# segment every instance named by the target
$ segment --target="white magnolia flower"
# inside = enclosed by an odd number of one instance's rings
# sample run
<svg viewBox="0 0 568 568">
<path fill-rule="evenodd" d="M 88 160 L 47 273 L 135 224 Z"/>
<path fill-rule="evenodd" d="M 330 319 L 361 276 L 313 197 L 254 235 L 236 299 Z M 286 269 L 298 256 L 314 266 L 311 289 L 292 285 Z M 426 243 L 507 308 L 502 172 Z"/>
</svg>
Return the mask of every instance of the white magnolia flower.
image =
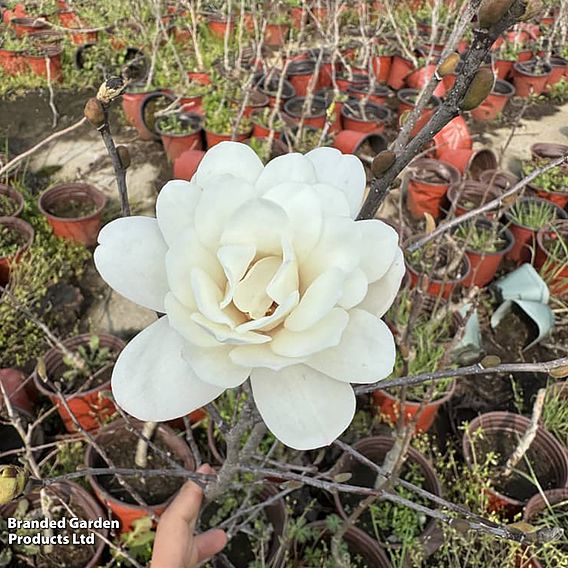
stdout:
<svg viewBox="0 0 568 568">
<path fill-rule="evenodd" d="M 207 152 L 191 182 L 176 180 L 168 182 L 160 192 L 156 207 L 157 218 L 135 217 L 116 219 L 101 230 L 94 260 L 102 277 L 118 292 L 138 304 L 166 314 L 135 337 L 117 359 L 111 384 L 117 404 L 141 420 L 164 421 L 188 414 L 250 378 L 255 404 L 268 427 L 284 444 L 297 449 L 310 449 L 330 444 L 349 426 L 355 411 L 355 396 L 350 383 L 369 383 L 387 377 L 393 369 L 395 350 L 392 334 L 381 318 L 396 296 L 405 268 L 396 232 L 381 220 L 353 221 L 364 199 L 365 175 L 360 160 L 331 148 L 319 148 L 306 154 L 286 154 L 265 165 L 247 145 L 225 141 Z"/>
</svg>

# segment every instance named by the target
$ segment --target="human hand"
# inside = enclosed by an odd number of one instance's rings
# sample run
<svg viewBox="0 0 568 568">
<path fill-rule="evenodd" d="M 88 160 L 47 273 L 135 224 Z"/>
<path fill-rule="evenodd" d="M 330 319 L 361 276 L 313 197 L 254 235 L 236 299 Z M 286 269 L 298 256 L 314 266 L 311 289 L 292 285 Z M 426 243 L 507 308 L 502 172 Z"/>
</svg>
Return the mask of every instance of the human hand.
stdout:
<svg viewBox="0 0 568 568">
<path fill-rule="evenodd" d="M 151 568 L 194 568 L 201 562 L 221 551 L 227 543 L 227 537 L 225 531 L 218 529 L 212 529 L 198 535 L 194 534 L 195 528 L 203 497 L 203 491 L 200 486 L 190 480 L 185 483 L 178 494 L 161 517 L 157 529 L 152 558 Z M 205 464 L 197 469 L 197 473 L 213 474 L 214 470 L 209 465 Z"/>
</svg>

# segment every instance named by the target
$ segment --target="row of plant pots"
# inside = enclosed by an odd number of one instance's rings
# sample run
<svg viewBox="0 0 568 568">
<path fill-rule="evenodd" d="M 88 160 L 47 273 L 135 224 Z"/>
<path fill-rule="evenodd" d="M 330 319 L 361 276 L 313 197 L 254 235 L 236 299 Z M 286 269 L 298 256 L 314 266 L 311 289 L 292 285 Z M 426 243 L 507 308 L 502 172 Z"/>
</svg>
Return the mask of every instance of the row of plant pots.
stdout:
<svg viewBox="0 0 568 568">
<path fill-rule="evenodd" d="M 67 183 L 50 188 L 41 194 L 38 201 L 39 210 L 46 218 L 52 229 L 54 235 L 87 246 L 93 246 L 96 242 L 102 219 L 102 213 L 107 201 L 103 193 L 94 186 L 84 183 Z M 0 216 L 0 284 L 4 285 L 9 281 L 10 266 L 17 262 L 33 242 L 34 232 L 32 225 L 16 216 L 23 212 L 24 202 L 21 193 L 9 186 L 1 184 L 0 189 L 0 204 L 10 207 L 9 203 L 13 203 L 14 210 L 11 215 Z"/>
</svg>

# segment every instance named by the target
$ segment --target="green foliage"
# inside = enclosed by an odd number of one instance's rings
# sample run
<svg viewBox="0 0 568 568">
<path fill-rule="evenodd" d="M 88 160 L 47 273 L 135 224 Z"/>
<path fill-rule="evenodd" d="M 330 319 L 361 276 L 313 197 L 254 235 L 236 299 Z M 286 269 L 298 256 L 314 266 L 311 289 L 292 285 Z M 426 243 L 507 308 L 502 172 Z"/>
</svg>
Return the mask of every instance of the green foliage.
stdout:
<svg viewBox="0 0 568 568">
<path fill-rule="evenodd" d="M 568 388 L 562 391 L 563 383 L 553 384 L 547 390 L 542 413 L 542 421 L 548 431 L 552 432 L 562 443 L 564 446 L 568 446 Z"/>
<path fill-rule="evenodd" d="M 557 218 L 557 211 L 553 204 L 543 201 L 530 201 L 529 200 L 516 202 L 510 210 L 509 214 L 511 221 L 521 226 L 537 230 L 549 224 Z"/>
<path fill-rule="evenodd" d="M 131 531 L 122 534 L 120 538 L 122 547 L 126 550 L 133 559 L 145 565 L 151 560 L 153 545 L 155 538 L 155 534 L 152 521 L 150 517 L 143 517 L 133 522 Z M 116 566 L 123 567 L 133 566 L 132 564 L 120 554 L 117 550 L 113 549 L 113 556 Z"/>
<path fill-rule="evenodd" d="M 76 354 L 84 365 L 80 368 L 77 367 L 76 361 L 67 356 L 63 358 L 66 369 L 61 378 L 70 386 L 77 386 L 77 383 L 87 379 L 100 370 L 114 362 L 116 358 L 116 354 L 111 351 L 108 347 L 101 347 L 99 337 L 92 334 L 87 345 L 79 345 L 76 351 Z"/>
<path fill-rule="evenodd" d="M 505 239 L 499 236 L 498 225 L 494 224 L 490 226 L 483 225 L 473 222 L 469 222 L 461 225 L 456 230 L 454 235 L 458 241 L 463 244 L 466 249 L 484 253 L 494 253 L 504 248 L 508 242 Z"/>
<path fill-rule="evenodd" d="M 35 231 L 34 243 L 12 268 L 8 289 L 18 302 L 50 326 L 52 321 L 52 316 L 49 306 L 44 305 L 43 301 L 50 287 L 61 281 L 76 280 L 82 273 L 84 265 L 90 254 L 84 247 L 53 236 L 47 221 L 36 208 L 35 200 L 30 197 L 26 199 L 26 205 L 22 217 L 32 225 Z M 33 323 L 7 299 L 0 301 L 0 367 L 23 367 L 41 355 L 46 346 L 45 336 L 41 330 Z"/>
<path fill-rule="evenodd" d="M 542 191 L 563 192 L 568 192 L 568 175 L 562 167 L 558 166 L 541 174 L 530 183 Z M 524 162 L 522 167 L 523 175 L 526 176 L 530 174 L 548 163 L 548 160 L 539 160 L 535 159 L 533 160 Z"/>
<path fill-rule="evenodd" d="M 559 567 L 566 566 L 566 562 L 568 557 L 568 500 L 564 500 L 560 502 L 553 504 L 548 503 L 546 508 L 533 520 L 531 520 L 531 524 L 539 529 L 550 528 L 559 528 L 565 530 L 562 536 L 559 540 L 540 546 L 536 554 L 542 566 L 551 567 Z"/>
<path fill-rule="evenodd" d="M 431 313 L 427 309 L 423 309 L 412 322 L 412 331 L 409 335 L 409 354 L 405 361 L 399 349 L 397 353 L 395 367 L 392 377 L 398 377 L 404 375 L 416 375 L 437 370 L 446 353 L 447 345 L 452 337 L 453 314 L 442 306 L 436 306 Z M 415 299 L 408 290 L 404 290 L 388 313 L 387 318 L 401 332 L 410 325 L 410 319 Z M 415 401 L 422 401 L 430 392 L 433 400 L 442 396 L 446 393 L 453 380 L 449 378 L 433 383 L 425 383 L 407 388 L 407 399 Z"/>
</svg>

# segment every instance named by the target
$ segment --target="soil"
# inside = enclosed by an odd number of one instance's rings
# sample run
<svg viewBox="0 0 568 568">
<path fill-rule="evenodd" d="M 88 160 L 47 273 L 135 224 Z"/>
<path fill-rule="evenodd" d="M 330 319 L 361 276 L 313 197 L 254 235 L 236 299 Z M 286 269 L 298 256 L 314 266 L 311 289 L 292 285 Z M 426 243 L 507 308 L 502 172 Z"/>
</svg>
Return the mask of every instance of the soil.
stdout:
<svg viewBox="0 0 568 568">
<path fill-rule="evenodd" d="M 96 212 L 97 208 L 96 204 L 89 200 L 73 198 L 63 200 L 59 200 L 49 208 L 48 212 L 52 215 L 59 218 L 70 218 L 68 219 L 84 218 L 89 216 Z"/>
<path fill-rule="evenodd" d="M 25 244 L 25 237 L 15 228 L 0 225 L 0 258 L 12 256 L 14 254 Z"/>
<path fill-rule="evenodd" d="M 168 500 L 184 484 L 184 479 L 180 477 L 163 476 L 149 477 L 123 476 L 125 480 L 132 486 L 149 505 L 159 505 Z M 139 439 L 135 433 L 125 431 L 121 431 L 116 433 L 113 439 L 102 444 L 101 445 L 117 468 L 137 468 L 134 462 L 137 443 Z M 136 502 L 120 484 L 115 476 L 101 476 L 98 481 L 104 489 L 117 499 L 130 504 L 136 504 Z M 148 452 L 148 469 L 167 469 L 172 466 L 159 454 L 149 447 Z M 152 441 L 160 450 L 171 455 L 171 450 L 156 436 Z M 182 461 L 174 455 L 170 456 L 182 466 Z"/>
<path fill-rule="evenodd" d="M 448 179 L 446 177 L 442 176 L 435 172 L 425 170 L 416 176 L 420 181 L 431 184 L 436 185 L 444 185 L 448 183 Z"/>
<path fill-rule="evenodd" d="M 370 468 L 358 462 L 351 467 L 352 478 L 348 481 L 351 485 L 371 488 L 375 485 L 376 473 Z M 376 521 L 389 525 L 397 516 L 397 508 L 404 514 L 405 508 L 386 501 L 376 502 L 378 517 Z M 425 480 L 417 464 L 406 462 L 401 469 L 400 478 L 423 488 Z M 373 518 L 368 508 L 361 516 L 356 525 L 373 538 L 376 538 L 373 522 Z M 401 537 L 408 537 L 408 535 L 397 535 L 394 526 L 392 531 L 386 530 L 382 527 L 377 527 L 381 542 L 392 544 L 401 544 Z M 352 494 L 346 494 L 341 497 L 342 504 L 349 515 L 362 499 Z M 418 536 L 423 530 L 428 519 L 411 512 L 410 517 L 414 519 L 415 523 L 413 536 Z M 429 502 L 412 495 L 412 501 L 427 506 Z M 398 488 L 395 491 L 405 497 L 411 497 L 406 494 L 404 489 Z M 408 530 L 408 524 L 404 524 L 405 529 Z"/>
<path fill-rule="evenodd" d="M 530 479 L 533 473 L 543 491 L 559 487 L 560 480 L 557 479 L 553 468 L 545 457 L 533 444 L 516 466 L 514 472 L 506 478 L 502 478 L 500 469 L 495 470 L 492 479 L 494 489 L 502 494 L 520 501 L 525 501 L 538 492 L 537 486 Z M 503 467 L 518 445 L 519 435 L 514 433 L 508 433 L 502 430 L 496 431 L 486 430 L 482 436 L 474 441 L 475 454 L 479 456 L 485 456 L 491 452 L 496 454 L 498 469 Z"/>
<path fill-rule="evenodd" d="M 6 424 L 0 424 L 0 454 L 15 449 L 23 448 L 23 441 L 13 426 Z M 0 458 L 0 464 L 4 465 L 7 464 L 19 464 L 18 454 L 15 454 Z"/>
</svg>

